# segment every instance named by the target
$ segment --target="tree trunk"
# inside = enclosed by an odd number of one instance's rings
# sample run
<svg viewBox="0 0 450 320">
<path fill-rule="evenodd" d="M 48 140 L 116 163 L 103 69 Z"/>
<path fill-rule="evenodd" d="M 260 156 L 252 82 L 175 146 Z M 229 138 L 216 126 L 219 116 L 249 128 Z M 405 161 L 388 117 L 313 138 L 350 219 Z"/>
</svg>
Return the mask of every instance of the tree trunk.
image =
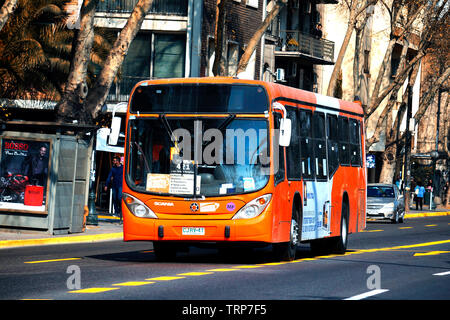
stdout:
<svg viewBox="0 0 450 320">
<path fill-rule="evenodd" d="M 269 13 L 264 20 L 262 24 L 256 31 L 250 40 L 245 51 L 240 60 L 236 71 L 236 75 L 239 76 L 239 74 L 245 72 L 249 61 L 252 55 L 255 50 L 257 45 L 260 41 L 262 36 L 273 20 L 278 14 L 281 9 L 287 2 L 287 0 L 279 0 L 275 2 L 275 3 L 272 9 Z"/>
<path fill-rule="evenodd" d="M 18 0 L 6 0 L 3 5 L 0 9 L 0 30 L 1 30 L 8 20 L 9 16 L 13 13 L 16 8 Z"/>
<path fill-rule="evenodd" d="M 76 31 L 72 51 L 73 53 L 68 78 L 61 98 L 56 107 L 56 116 L 58 121 L 69 122 L 76 119 L 83 123 L 88 123 L 92 121 L 89 116 L 82 108 L 84 100 L 88 93 L 88 87 L 86 81 L 88 66 L 94 38 L 94 18 L 96 7 L 98 0 L 85 0 L 81 9 L 80 18 L 80 29 Z"/>
<path fill-rule="evenodd" d="M 350 14 L 348 25 L 345 36 L 333 69 L 327 91 L 327 96 L 332 96 L 338 79 L 338 74 L 341 69 L 344 57 L 354 29 L 356 25 L 358 16 L 363 12 L 370 6 L 376 4 L 378 0 L 368 0 L 362 7 L 358 9 L 357 6 L 360 1 L 352 1 L 350 9 Z"/>
<path fill-rule="evenodd" d="M 139 0 L 129 18 L 125 26 L 120 33 L 111 51 L 106 60 L 104 67 L 98 76 L 95 84 L 88 94 L 84 106 L 85 109 L 93 119 L 95 119 L 105 102 L 112 83 L 128 51 L 130 45 L 140 28 L 147 12 L 148 12 L 152 4 L 153 0 Z"/>
<path fill-rule="evenodd" d="M 217 0 L 216 10 L 215 33 L 214 44 L 215 42 L 215 57 L 212 70 L 214 76 L 224 76 L 224 67 L 222 61 L 223 46 L 224 40 L 225 27 L 226 7 L 228 0 Z"/>
</svg>

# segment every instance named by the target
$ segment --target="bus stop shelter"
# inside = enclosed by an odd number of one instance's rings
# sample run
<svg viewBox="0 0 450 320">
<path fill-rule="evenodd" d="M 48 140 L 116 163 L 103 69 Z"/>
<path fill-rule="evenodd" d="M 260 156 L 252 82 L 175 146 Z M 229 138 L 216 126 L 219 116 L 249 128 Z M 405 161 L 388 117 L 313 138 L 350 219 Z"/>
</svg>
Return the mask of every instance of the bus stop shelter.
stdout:
<svg viewBox="0 0 450 320">
<path fill-rule="evenodd" d="M 88 201 L 90 168 L 94 136 L 95 126 L 46 122 L 18 121 L 1 122 L 0 153 L 0 228 L 28 229 L 44 231 L 52 235 L 84 232 L 86 220 L 86 206 Z"/>
</svg>

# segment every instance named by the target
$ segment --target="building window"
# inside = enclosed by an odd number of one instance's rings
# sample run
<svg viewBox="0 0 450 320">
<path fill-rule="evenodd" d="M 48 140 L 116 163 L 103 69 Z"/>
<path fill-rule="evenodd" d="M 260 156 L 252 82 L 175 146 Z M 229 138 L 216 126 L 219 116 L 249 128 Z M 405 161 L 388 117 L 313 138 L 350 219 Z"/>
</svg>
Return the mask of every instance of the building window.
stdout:
<svg viewBox="0 0 450 320">
<path fill-rule="evenodd" d="M 363 72 L 367 74 L 371 73 L 370 72 L 370 65 L 369 61 L 370 55 L 370 51 L 368 50 L 364 50 L 364 55 L 363 68 Z"/>
<path fill-rule="evenodd" d="M 254 8 L 258 8 L 258 1 L 260 0 L 247 0 L 247 6 L 253 7 Z"/>
<path fill-rule="evenodd" d="M 186 37 L 184 34 L 180 35 L 174 34 L 155 34 L 155 40 L 154 47 L 155 53 L 154 58 L 153 77 L 158 78 L 165 78 L 184 77 L 185 65 L 185 53 Z"/>
<path fill-rule="evenodd" d="M 238 66 L 239 58 L 239 45 L 236 43 L 232 42 L 228 42 L 227 53 L 227 64 L 228 69 L 227 72 L 228 76 L 234 76 Z"/>
</svg>

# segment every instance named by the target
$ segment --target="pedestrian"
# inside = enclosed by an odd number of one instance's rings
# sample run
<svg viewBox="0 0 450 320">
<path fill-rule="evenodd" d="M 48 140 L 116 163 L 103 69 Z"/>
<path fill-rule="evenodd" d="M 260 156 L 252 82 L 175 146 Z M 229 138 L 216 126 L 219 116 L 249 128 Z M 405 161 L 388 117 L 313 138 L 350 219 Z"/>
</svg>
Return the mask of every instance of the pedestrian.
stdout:
<svg viewBox="0 0 450 320">
<path fill-rule="evenodd" d="M 112 162 L 112 167 L 108 175 L 105 186 L 105 190 L 106 192 L 108 187 L 112 179 L 113 202 L 114 209 L 115 215 L 119 216 L 122 220 L 121 208 L 122 192 L 123 168 L 123 167 L 120 161 L 120 157 L 114 155 Z"/>
<path fill-rule="evenodd" d="M 425 188 L 422 186 L 420 182 L 419 181 L 415 188 L 415 195 L 416 209 L 417 211 L 419 207 L 420 205 L 420 210 L 423 210 L 423 199 L 425 192 Z"/>
<path fill-rule="evenodd" d="M 313 34 L 314 34 L 314 35 L 317 39 L 321 39 L 323 34 L 322 29 L 322 25 L 319 23 L 317 23 Z"/>
</svg>

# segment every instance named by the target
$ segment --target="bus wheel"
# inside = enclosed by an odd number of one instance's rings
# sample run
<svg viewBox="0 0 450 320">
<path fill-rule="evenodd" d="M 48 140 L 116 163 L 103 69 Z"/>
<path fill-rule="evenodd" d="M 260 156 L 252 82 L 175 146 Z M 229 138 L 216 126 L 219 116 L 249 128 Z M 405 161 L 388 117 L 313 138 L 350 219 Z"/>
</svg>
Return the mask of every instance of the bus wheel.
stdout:
<svg viewBox="0 0 450 320">
<path fill-rule="evenodd" d="M 291 222 L 290 235 L 290 242 L 277 243 L 273 244 L 273 251 L 277 260 L 290 261 L 294 260 L 297 248 L 297 246 L 300 242 L 300 236 L 299 231 L 300 229 L 298 221 L 299 221 L 299 217 L 297 209 L 294 208 Z"/>
<path fill-rule="evenodd" d="M 166 261 L 173 260 L 176 256 L 176 252 L 177 252 L 176 248 L 174 244 L 170 243 L 155 241 L 153 243 L 154 253 L 158 261 Z"/>
<path fill-rule="evenodd" d="M 342 254 L 346 252 L 348 239 L 348 222 L 349 210 L 348 205 L 345 201 L 342 205 L 341 221 L 340 234 L 338 237 L 332 238 L 332 244 L 331 248 L 334 253 Z"/>
</svg>

